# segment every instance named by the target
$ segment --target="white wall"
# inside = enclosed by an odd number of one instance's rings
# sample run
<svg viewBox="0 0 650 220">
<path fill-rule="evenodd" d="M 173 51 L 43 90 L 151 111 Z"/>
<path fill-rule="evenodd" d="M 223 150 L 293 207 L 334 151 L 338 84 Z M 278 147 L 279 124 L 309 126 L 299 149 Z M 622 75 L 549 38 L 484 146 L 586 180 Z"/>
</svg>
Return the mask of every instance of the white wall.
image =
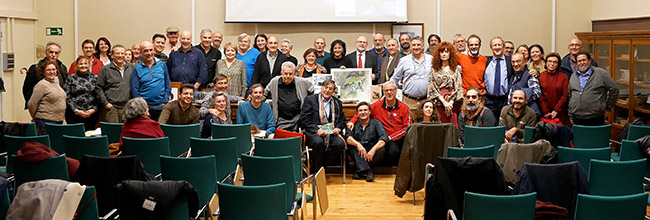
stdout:
<svg viewBox="0 0 650 220">
<path fill-rule="evenodd" d="M 618 0 L 614 1 L 604 0 L 592 0 L 592 10 L 591 19 L 594 20 L 615 19 L 620 18 L 627 18 L 646 17 L 650 16 L 650 1 L 646 0 Z"/>
</svg>

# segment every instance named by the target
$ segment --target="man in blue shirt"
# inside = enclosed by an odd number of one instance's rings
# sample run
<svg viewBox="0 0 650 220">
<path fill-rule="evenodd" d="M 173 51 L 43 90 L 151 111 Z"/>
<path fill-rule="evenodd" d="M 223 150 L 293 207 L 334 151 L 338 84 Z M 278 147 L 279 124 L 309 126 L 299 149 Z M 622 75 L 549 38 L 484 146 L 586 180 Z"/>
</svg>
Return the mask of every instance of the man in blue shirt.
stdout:
<svg viewBox="0 0 650 220">
<path fill-rule="evenodd" d="M 205 56 L 202 51 L 196 48 L 192 47 L 192 36 L 190 31 L 182 31 L 180 38 L 181 46 L 179 50 L 171 52 L 169 56 L 169 60 L 167 62 L 167 66 L 171 81 L 176 82 L 180 82 L 184 84 L 188 83 L 193 85 L 195 89 L 198 89 L 201 84 L 205 83 L 208 75 L 206 62 L 205 61 Z"/>
<path fill-rule="evenodd" d="M 150 41 L 145 41 L 140 44 L 142 61 L 135 65 L 131 77 L 131 94 L 133 98 L 142 97 L 147 101 L 150 117 L 153 120 L 157 121 L 164 106 L 170 99 L 171 85 L 166 65 L 161 61 L 154 61 L 154 52 L 153 45 Z"/>
<path fill-rule="evenodd" d="M 378 65 L 377 68 L 377 73 L 381 72 L 381 68 L 382 60 L 386 57 L 388 56 L 388 51 L 385 46 L 385 42 L 386 42 L 384 35 L 380 33 L 377 33 L 373 36 L 373 40 L 374 48 L 369 51 L 374 54 L 376 56 Z"/>
<path fill-rule="evenodd" d="M 253 125 L 257 126 L 259 130 L 265 130 L 266 134 L 269 138 L 273 138 L 273 135 L 276 129 L 275 126 L 274 118 L 271 107 L 268 103 L 263 102 L 264 96 L 264 87 L 260 84 L 255 84 L 251 86 L 250 92 L 251 99 L 250 101 L 241 103 L 238 108 L 237 115 L 237 124 L 250 123 L 252 127 Z"/>
<path fill-rule="evenodd" d="M 487 59 L 486 68 L 484 74 L 485 89 L 486 95 L 485 106 L 492 110 L 495 116 L 500 114 L 502 107 L 506 106 L 509 88 L 509 82 L 508 80 L 514 73 L 510 57 L 504 55 L 504 40 L 500 37 L 494 37 L 490 43 L 490 47 L 494 56 L 488 56 Z"/>
</svg>

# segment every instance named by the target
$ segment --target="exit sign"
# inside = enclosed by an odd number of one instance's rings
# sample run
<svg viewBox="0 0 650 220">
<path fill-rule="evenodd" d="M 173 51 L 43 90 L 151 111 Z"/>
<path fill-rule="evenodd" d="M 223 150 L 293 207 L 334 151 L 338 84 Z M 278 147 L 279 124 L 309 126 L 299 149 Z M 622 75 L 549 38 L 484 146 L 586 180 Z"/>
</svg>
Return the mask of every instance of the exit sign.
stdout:
<svg viewBox="0 0 650 220">
<path fill-rule="evenodd" d="M 63 27 L 46 27 L 46 35 L 49 36 L 62 36 L 63 34 Z"/>
</svg>

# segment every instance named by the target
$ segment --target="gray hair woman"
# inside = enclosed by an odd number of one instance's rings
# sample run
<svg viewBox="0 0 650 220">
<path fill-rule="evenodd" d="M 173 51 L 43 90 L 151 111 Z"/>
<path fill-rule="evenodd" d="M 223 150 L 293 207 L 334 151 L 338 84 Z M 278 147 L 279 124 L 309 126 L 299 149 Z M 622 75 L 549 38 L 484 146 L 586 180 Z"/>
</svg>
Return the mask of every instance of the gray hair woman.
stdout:
<svg viewBox="0 0 650 220">
<path fill-rule="evenodd" d="M 131 99 L 127 102 L 124 108 L 124 116 L 125 122 L 122 129 L 121 137 L 138 138 L 156 138 L 165 136 L 160 127 L 159 123 L 155 121 L 148 118 L 149 116 L 148 107 L 146 102 L 143 98 L 140 97 Z M 122 145 L 122 140 L 120 137 L 120 145 Z"/>
</svg>

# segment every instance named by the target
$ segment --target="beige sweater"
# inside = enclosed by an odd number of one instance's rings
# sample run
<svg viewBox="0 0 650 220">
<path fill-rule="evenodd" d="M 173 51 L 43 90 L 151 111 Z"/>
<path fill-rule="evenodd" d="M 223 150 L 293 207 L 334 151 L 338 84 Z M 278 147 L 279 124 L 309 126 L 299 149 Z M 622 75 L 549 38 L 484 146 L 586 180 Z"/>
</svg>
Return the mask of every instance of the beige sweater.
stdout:
<svg viewBox="0 0 650 220">
<path fill-rule="evenodd" d="M 66 107 L 66 92 L 60 87 L 58 83 L 54 83 L 43 79 L 37 83 L 33 90 L 33 93 L 28 103 L 28 109 L 33 119 L 41 119 L 53 121 L 63 121 Z"/>
</svg>

